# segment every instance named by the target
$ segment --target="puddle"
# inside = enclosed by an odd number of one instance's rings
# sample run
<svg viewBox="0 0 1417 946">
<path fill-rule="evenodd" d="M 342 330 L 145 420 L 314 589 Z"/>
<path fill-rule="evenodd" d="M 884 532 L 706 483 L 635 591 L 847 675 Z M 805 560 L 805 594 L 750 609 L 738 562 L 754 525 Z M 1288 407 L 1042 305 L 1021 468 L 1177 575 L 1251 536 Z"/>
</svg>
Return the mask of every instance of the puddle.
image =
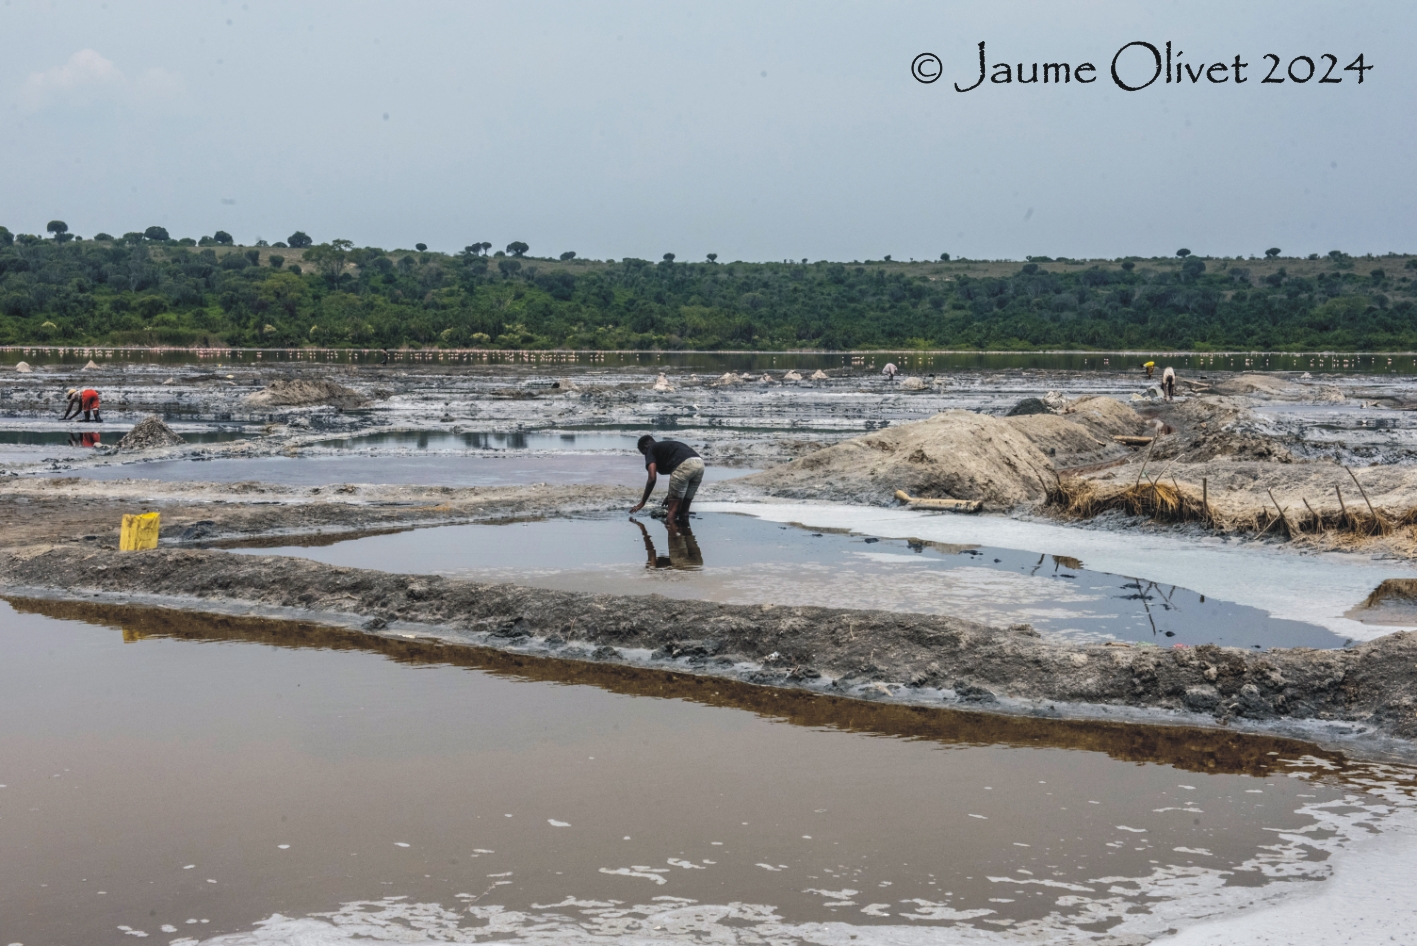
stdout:
<svg viewBox="0 0 1417 946">
<path fill-rule="evenodd" d="M 533 659 L 295 624 L 90 605 L 19 601 L 0 605 L 0 843 L 0 911 L 10 943 L 115 942 L 129 934 L 240 944 L 517 940 L 878 943 L 1087 941 L 1105 933 L 1138 941 L 1203 918 L 1322 888 L 1330 853 L 1375 830 L 1411 785 L 1407 769 L 1352 765 L 1298 742 L 1224 732 L 1021 719 L 866 704 L 666 673 Z"/>
<path fill-rule="evenodd" d="M 641 457 L 606 453 L 473 456 L 432 452 L 419 456 L 273 456 L 208 460 L 194 459 L 132 463 L 66 471 L 65 475 L 100 480 L 143 478 L 163 481 L 224 482 L 256 481 L 273 484 L 299 486 L 353 483 L 463 487 L 545 483 L 570 485 L 589 484 L 644 486 L 645 476 Z M 750 468 L 713 465 L 706 467 L 705 482 L 713 482 L 759 472 Z"/>
<path fill-rule="evenodd" d="M 98 444 L 115 445 L 128 433 L 131 427 L 102 426 L 91 425 L 80 428 L 65 430 L 0 430 L 0 445 L 13 446 L 58 446 L 91 447 Z M 189 431 L 178 428 L 178 433 L 189 443 L 217 443 L 251 439 L 259 435 L 239 430 Z"/>
<path fill-rule="evenodd" d="M 1342 647 L 1346 640 L 1315 624 L 1274 618 L 1262 610 L 1209 597 L 1181 587 L 1088 569 L 1079 560 L 1010 549 L 812 531 L 729 512 L 697 513 L 692 528 L 672 540 L 662 522 L 628 515 L 437 527 L 362 537 L 321 545 L 251 548 L 251 553 L 294 555 L 339 566 L 385 568 L 395 561 L 400 572 L 441 574 L 572 591 L 624 594 L 656 594 L 743 604 L 757 603 L 879 609 L 965 617 L 997 625 L 1029 623 L 1042 633 L 1078 640 L 1129 640 L 1163 645 L 1212 643 L 1242 647 Z"/>
</svg>

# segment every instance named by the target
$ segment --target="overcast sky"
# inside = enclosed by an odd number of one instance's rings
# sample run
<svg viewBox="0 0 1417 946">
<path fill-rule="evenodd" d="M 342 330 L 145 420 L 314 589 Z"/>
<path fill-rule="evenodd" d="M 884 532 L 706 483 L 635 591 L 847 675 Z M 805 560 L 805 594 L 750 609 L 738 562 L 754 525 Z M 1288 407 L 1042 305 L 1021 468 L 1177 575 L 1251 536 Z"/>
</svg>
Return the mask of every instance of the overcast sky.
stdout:
<svg viewBox="0 0 1417 946">
<path fill-rule="evenodd" d="M 737 259 L 1000 258 L 1170 254 L 1183 245 L 1203 254 L 1417 251 L 1415 4 L 1392 2 L 1080 2 L 766 3 L 390 3 L 185 0 L 145 3 L 7 0 L 0 7 L 0 225 L 35 233 L 57 216 L 82 236 L 162 225 L 179 237 L 229 230 L 241 243 L 283 239 L 294 230 L 394 249 L 420 242 L 451 252 L 473 242 L 527 241 L 533 255 L 621 256 Z M 1249 62 L 1245 83 L 1156 84 L 1131 94 L 1113 84 L 1108 68 L 1117 49 L 1134 40 L 1173 45 L 1184 63 Z M 993 63 L 1093 62 L 1093 84 L 985 85 L 961 94 L 977 77 L 979 40 Z M 1267 51 L 1291 59 L 1336 55 L 1342 84 L 1263 84 Z M 944 78 L 930 85 L 912 79 L 911 60 L 927 51 L 942 59 Z M 1135 46 L 1121 66 L 1149 74 L 1149 54 Z M 1361 52 L 1371 67 L 1362 85 L 1344 67 Z"/>
</svg>

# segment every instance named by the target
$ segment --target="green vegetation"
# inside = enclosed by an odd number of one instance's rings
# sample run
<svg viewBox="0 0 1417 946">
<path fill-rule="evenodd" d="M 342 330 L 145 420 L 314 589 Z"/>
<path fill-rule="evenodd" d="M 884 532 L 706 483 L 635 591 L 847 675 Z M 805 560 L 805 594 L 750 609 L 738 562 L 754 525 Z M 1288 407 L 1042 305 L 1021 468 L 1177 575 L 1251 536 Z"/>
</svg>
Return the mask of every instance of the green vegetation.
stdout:
<svg viewBox="0 0 1417 946">
<path fill-rule="evenodd" d="M 758 349 L 944 348 L 989 350 L 1165 348 L 1188 350 L 1417 350 L 1417 260 L 1403 255 L 1363 261 L 1339 253 L 1285 260 L 1272 248 L 1263 259 L 1216 260 L 1181 251 L 1174 257 L 1103 262 L 1029 257 L 1027 264 L 949 259 L 928 262 L 802 263 L 681 262 L 670 252 L 660 260 L 592 261 L 566 251 L 557 259 L 537 259 L 520 240 L 489 258 L 490 243 L 475 243 L 458 255 L 355 247 L 345 239 L 316 245 L 301 231 L 273 247 L 236 247 L 224 231 L 198 240 L 173 240 L 162 226 L 103 240 L 77 240 L 62 221 L 51 221 L 47 238 L 0 229 L 0 344 L 232 345 L 236 346 Z"/>
</svg>

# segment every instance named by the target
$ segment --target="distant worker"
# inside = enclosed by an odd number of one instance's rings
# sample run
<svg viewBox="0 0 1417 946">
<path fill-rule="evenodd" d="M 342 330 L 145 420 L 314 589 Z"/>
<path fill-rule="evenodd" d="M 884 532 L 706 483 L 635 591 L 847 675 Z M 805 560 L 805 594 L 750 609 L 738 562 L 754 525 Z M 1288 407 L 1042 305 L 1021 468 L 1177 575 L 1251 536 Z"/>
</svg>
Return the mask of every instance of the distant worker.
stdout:
<svg viewBox="0 0 1417 946">
<path fill-rule="evenodd" d="M 1142 364 L 1142 366 L 1145 370 L 1147 380 L 1152 379 L 1154 375 L 1155 363 L 1154 361 L 1149 361 Z"/>
<path fill-rule="evenodd" d="M 72 388 L 67 391 L 67 404 L 65 413 L 62 420 L 67 421 L 72 417 L 77 419 L 79 413 L 83 413 L 84 417 L 82 422 L 102 422 L 100 411 L 100 398 L 98 392 L 92 388 L 81 390 Z"/>
<path fill-rule="evenodd" d="M 630 510 L 632 514 L 644 508 L 654 490 L 659 472 L 670 476 L 666 501 L 667 508 L 666 525 L 673 535 L 679 525 L 688 524 L 691 504 L 703 479 L 705 465 L 699 455 L 686 444 L 673 440 L 657 441 L 647 434 L 638 439 L 637 448 L 644 455 L 647 472 L 647 483 L 641 501 Z"/>
<path fill-rule="evenodd" d="M 1170 401 L 1174 398 L 1175 391 L 1176 377 L 1174 369 L 1168 365 L 1163 371 L 1162 380 L 1162 384 L 1165 400 Z"/>
<path fill-rule="evenodd" d="M 887 363 L 882 370 L 883 375 L 887 381 L 893 381 L 899 369 L 897 367 L 894 363 Z"/>
</svg>

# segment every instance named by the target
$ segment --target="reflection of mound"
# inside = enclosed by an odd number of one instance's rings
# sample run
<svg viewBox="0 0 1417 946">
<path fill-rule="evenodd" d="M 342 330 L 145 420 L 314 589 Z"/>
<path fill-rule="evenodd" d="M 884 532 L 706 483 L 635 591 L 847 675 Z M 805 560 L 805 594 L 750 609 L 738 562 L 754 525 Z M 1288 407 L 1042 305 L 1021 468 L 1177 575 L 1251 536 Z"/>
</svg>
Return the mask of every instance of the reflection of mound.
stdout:
<svg viewBox="0 0 1417 946">
<path fill-rule="evenodd" d="M 328 405 L 343 408 L 356 408 L 367 404 L 367 399 L 356 391 L 332 381 L 324 380 L 292 379 L 276 381 L 245 398 L 246 405 L 253 407 L 300 406 Z"/>
<path fill-rule="evenodd" d="M 1344 616 L 1367 624 L 1399 626 L 1417 626 L 1417 579 L 1386 579 L 1373 591 L 1363 603 L 1351 609 Z"/>
</svg>

